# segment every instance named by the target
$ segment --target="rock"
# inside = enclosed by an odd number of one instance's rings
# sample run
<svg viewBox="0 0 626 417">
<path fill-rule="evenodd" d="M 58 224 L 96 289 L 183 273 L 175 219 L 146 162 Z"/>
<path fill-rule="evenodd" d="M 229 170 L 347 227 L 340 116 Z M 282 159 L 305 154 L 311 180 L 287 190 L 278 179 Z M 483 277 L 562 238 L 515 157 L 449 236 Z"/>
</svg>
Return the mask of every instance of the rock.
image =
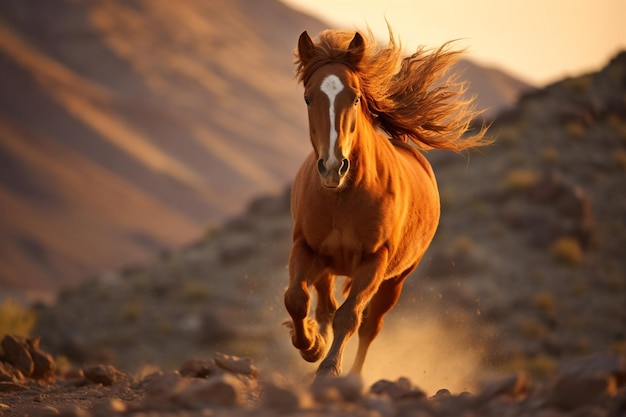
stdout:
<svg viewBox="0 0 626 417">
<path fill-rule="evenodd" d="M 176 396 L 194 382 L 199 380 L 191 378 L 185 378 L 174 372 L 162 373 L 161 372 L 151 374 L 145 377 L 138 385 L 147 391 L 143 403 L 142 408 L 148 410 L 162 410 L 172 408 L 176 405 Z"/>
<path fill-rule="evenodd" d="M 438 399 L 447 398 L 451 396 L 451 394 L 449 390 L 444 388 L 441 389 L 440 388 L 432 398 L 434 399 Z"/>
<path fill-rule="evenodd" d="M 92 417 L 91 413 L 83 408 L 82 408 L 75 404 L 69 404 L 59 408 L 59 413 L 56 417 Z"/>
<path fill-rule="evenodd" d="M 374 413 L 383 417 L 388 417 L 395 416 L 397 411 L 395 406 L 389 397 L 383 396 L 378 397 L 364 397 L 360 400 L 360 404 L 364 406 L 368 410 Z"/>
<path fill-rule="evenodd" d="M 23 391 L 29 389 L 24 385 L 22 384 L 17 382 L 7 381 L 1 381 L 0 384 L 0 392 L 10 392 Z"/>
<path fill-rule="evenodd" d="M 491 383 L 481 390 L 479 394 L 473 398 L 473 403 L 478 404 L 485 403 L 492 400 L 497 397 L 504 395 L 514 398 L 521 398 L 529 392 L 530 388 L 530 381 L 528 377 L 525 373 L 519 373 Z"/>
<path fill-rule="evenodd" d="M 17 369 L 10 364 L 6 363 L 0 362 L 0 382 L 16 382 L 24 380 L 23 374 Z"/>
<path fill-rule="evenodd" d="M 309 392 L 297 386 L 292 386 L 288 387 L 283 383 L 279 383 L 275 381 L 264 381 L 262 384 L 262 396 L 264 406 L 276 410 L 288 411 L 312 407 L 311 406 L 313 402 Z"/>
<path fill-rule="evenodd" d="M 216 364 L 212 361 L 192 359 L 187 361 L 180 367 L 179 372 L 181 376 L 185 377 L 204 378 L 217 372 Z"/>
<path fill-rule="evenodd" d="M 360 376 L 352 374 L 342 377 L 326 376 L 317 378 L 311 387 L 311 391 L 316 401 L 321 402 L 332 402 L 336 400 L 341 400 L 351 402 L 355 402 L 362 397 L 363 387 L 363 382 Z"/>
<path fill-rule="evenodd" d="M 101 384 L 105 386 L 110 386 L 117 381 L 118 381 L 126 375 L 111 365 L 97 364 L 99 365 L 94 365 L 83 368 L 83 372 L 86 379 L 92 382 Z"/>
<path fill-rule="evenodd" d="M 54 379 L 56 371 L 56 364 L 54 360 L 51 355 L 38 348 L 31 348 L 30 352 L 34 365 L 34 369 L 32 374 L 32 378 L 39 380 L 50 381 Z"/>
<path fill-rule="evenodd" d="M 6 335 L 3 339 L 1 345 L 7 362 L 14 366 L 17 369 L 26 377 L 30 377 L 34 370 L 34 362 L 29 351 L 29 347 L 26 339 L 22 337 L 10 335 Z"/>
<path fill-rule="evenodd" d="M 371 393 L 379 395 L 385 395 L 396 401 L 401 398 L 411 398 L 416 399 L 425 398 L 425 393 L 418 388 L 413 387 L 409 379 L 401 376 L 397 381 L 393 382 L 388 380 L 380 380 L 373 384 L 370 390 Z"/>
<path fill-rule="evenodd" d="M 574 410 L 582 406 L 591 405 L 602 405 L 609 399 L 616 396 L 617 392 L 617 381 L 615 376 L 600 372 L 596 373 L 582 372 L 575 373 L 566 373 L 560 376 L 553 385 L 546 398 L 546 403 L 551 406 L 567 411 Z"/>
<path fill-rule="evenodd" d="M 172 401 L 187 408 L 194 409 L 199 409 L 210 406 L 230 407 L 239 406 L 243 404 L 245 397 L 245 388 L 242 382 L 234 376 L 227 373 L 223 374 L 215 375 L 205 380 L 197 379 L 191 379 L 189 384 L 182 390 L 174 394 Z"/>
<path fill-rule="evenodd" d="M 99 402 L 94 405 L 91 410 L 91 414 L 95 417 L 109 417 L 109 416 L 121 414 L 126 412 L 128 407 L 126 405 L 123 401 L 117 398 L 113 398 L 111 399 L 107 399 Z"/>
<path fill-rule="evenodd" d="M 56 408 L 48 405 L 42 406 L 33 405 L 20 410 L 22 416 L 52 417 L 57 417 L 59 414 L 59 410 Z"/>
<path fill-rule="evenodd" d="M 251 359 L 247 358 L 241 358 L 234 356 L 227 355 L 217 352 L 219 353 L 215 353 L 214 358 L 215 364 L 220 368 L 226 371 L 236 374 L 240 374 L 254 378 L 258 377 L 258 370 L 252 363 Z"/>
<path fill-rule="evenodd" d="M 183 388 L 183 387 L 188 385 L 190 379 L 184 378 L 179 374 L 172 372 L 165 373 L 160 372 L 154 373 L 147 376 L 138 384 L 147 391 L 147 399 L 150 401 L 155 398 L 162 398 L 168 396 L 172 393 Z"/>
</svg>

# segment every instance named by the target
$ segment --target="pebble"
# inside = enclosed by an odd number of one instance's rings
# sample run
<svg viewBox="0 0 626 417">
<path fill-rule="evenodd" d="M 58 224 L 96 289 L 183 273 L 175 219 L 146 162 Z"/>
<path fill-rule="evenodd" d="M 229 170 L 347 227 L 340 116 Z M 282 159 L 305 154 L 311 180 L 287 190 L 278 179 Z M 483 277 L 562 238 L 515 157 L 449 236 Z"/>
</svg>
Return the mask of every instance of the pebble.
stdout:
<svg viewBox="0 0 626 417">
<path fill-rule="evenodd" d="M 287 411 L 310 408 L 313 404 L 313 400 L 310 392 L 298 386 L 286 386 L 286 384 L 275 381 L 263 381 L 261 385 L 263 402 L 263 406 L 276 410 Z"/>
<path fill-rule="evenodd" d="M 242 406 L 245 398 L 245 388 L 242 382 L 234 376 L 226 373 L 226 374 L 215 375 L 205 380 L 199 379 L 194 379 L 183 389 L 172 397 L 172 401 L 191 409 L 199 409 L 212 406 L 227 407 Z"/>
<path fill-rule="evenodd" d="M 341 400 L 351 402 L 355 402 L 361 398 L 363 391 L 363 381 L 358 375 L 350 374 L 344 377 L 325 376 L 317 378 L 311 387 L 311 391 L 315 399 L 320 402 Z"/>
<path fill-rule="evenodd" d="M 247 358 L 241 358 L 224 354 L 219 352 L 214 355 L 213 359 L 216 365 L 226 371 L 237 374 L 240 374 L 256 378 L 258 375 L 258 370 L 252 363 L 251 359 Z"/>
<path fill-rule="evenodd" d="M 192 359 L 187 361 L 180 367 L 179 372 L 181 376 L 186 377 L 205 378 L 210 375 L 215 374 L 217 371 L 216 365 L 214 361 Z"/>
<path fill-rule="evenodd" d="M 17 369 L 26 377 L 30 377 L 34 370 L 34 363 L 30 353 L 29 354 L 28 345 L 26 339 L 22 337 L 10 335 L 6 335 L 1 342 L 2 349 L 7 362 L 14 366 Z"/>
<path fill-rule="evenodd" d="M 111 365 L 97 364 L 99 365 L 93 365 L 83 368 L 83 372 L 86 379 L 90 381 L 95 383 L 99 383 L 105 386 L 110 386 L 117 381 L 118 381 L 126 375 Z"/>
<path fill-rule="evenodd" d="M 553 385 L 551 390 L 547 397 L 547 404 L 566 411 L 573 410 L 586 405 L 598 405 L 604 404 L 607 400 L 616 396 L 617 392 L 617 379 L 612 375 L 601 373 L 581 373 L 571 373 L 562 375 Z"/>
</svg>

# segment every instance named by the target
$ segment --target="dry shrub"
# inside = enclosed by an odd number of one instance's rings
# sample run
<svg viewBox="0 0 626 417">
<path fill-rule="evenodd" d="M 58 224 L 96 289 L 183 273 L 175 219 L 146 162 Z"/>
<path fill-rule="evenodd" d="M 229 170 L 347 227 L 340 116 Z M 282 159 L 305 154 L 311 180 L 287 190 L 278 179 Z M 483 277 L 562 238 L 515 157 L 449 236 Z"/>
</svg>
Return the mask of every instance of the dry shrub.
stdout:
<svg viewBox="0 0 626 417">
<path fill-rule="evenodd" d="M 607 123 L 613 130 L 617 132 L 618 135 L 622 141 L 626 141 L 626 120 L 614 113 L 611 113 L 607 118 Z"/>
<path fill-rule="evenodd" d="M 547 315 L 553 315 L 556 311 L 556 303 L 555 298 L 553 294 L 547 291 L 543 291 L 538 293 L 533 296 L 532 302 L 535 307 L 543 313 Z"/>
<path fill-rule="evenodd" d="M 518 129 L 512 126 L 505 126 L 498 131 L 496 138 L 497 143 L 501 144 L 507 147 L 512 147 L 518 145 L 520 133 Z"/>
<path fill-rule="evenodd" d="M 572 92 L 579 94 L 583 94 L 587 93 L 591 90 L 592 84 L 592 79 L 590 75 L 586 75 L 573 78 L 569 78 L 564 81 L 564 86 Z"/>
<path fill-rule="evenodd" d="M 507 191 L 523 191 L 527 190 L 536 184 L 539 178 L 538 174 L 532 170 L 524 168 L 510 170 L 500 182 L 500 187 Z"/>
<path fill-rule="evenodd" d="M 139 320 L 143 314 L 145 309 L 144 305 L 141 301 L 137 300 L 130 300 L 122 307 L 121 311 L 121 315 L 123 320 L 131 322 L 135 322 Z"/>
<path fill-rule="evenodd" d="M 575 139 L 580 139 L 584 138 L 585 134 L 585 128 L 583 124 L 578 121 L 571 121 L 566 124 L 565 129 L 566 132 L 569 137 Z"/>
<path fill-rule="evenodd" d="M 544 378 L 552 375 L 558 366 L 557 361 L 553 358 L 544 354 L 540 354 L 540 355 L 529 357 L 521 355 L 516 356 L 503 366 L 504 371 L 515 372 L 524 371 L 534 378 Z"/>
<path fill-rule="evenodd" d="M 613 160 L 616 162 L 621 169 L 626 170 L 626 150 L 622 149 L 617 149 L 612 152 L 612 154 Z"/>
<path fill-rule="evenodd" d="M 527 364 L 527 369 L 531 376 L 539 378 L 544 378 L 554 373 L 558 366 L 557 361 L 553 358 L 543 354 L 542 354 L 530 359 Z"/>
<path fill-rule="evenodd" d="M 542 161 L 548 164 L 555 164 L 559 159 L 559 152 L 556 148 L 551 146 L 546 146 L 548 147 L 544 147 L 541 151 L 541 157 Z"/>
<path fill-rule="evenodd" d="M 12 298 L 7 298 L 0 305 L 0 337 L 8 334 L 26 337 L 30 336 L 30 334 L 36 322 L 36 313 L 30 309 L 23 306 L 18 302 Z"/>
<path fill-rule="evenodd" d="M 555 261 L 568 266 L 577 266 L 582 262 L 583 252 L 579 241 L 571 237 L 561 237 L 552 244 L 550 248 L 550 254 Z"/>
<path fill-rule="evenodd" d="M 544 324 L 540 322 L 535 319 L 526 319 L 521 324 L 521 329 L 523 334 L 530 339 L 535 340 L 542 340 L 547 337 L 549 332 L 547 328 Z"/>
</svg>

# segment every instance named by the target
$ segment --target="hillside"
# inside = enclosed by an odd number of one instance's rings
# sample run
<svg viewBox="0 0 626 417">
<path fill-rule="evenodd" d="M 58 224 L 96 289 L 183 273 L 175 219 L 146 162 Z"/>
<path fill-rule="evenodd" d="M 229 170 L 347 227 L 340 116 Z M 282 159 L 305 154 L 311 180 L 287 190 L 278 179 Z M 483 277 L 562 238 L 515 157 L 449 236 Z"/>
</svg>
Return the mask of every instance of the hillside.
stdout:
<svg viewBox="0 0 626 417">
<path fill-rule="evenodd" d="M 169 2 L 78 2 L 57 0 L 48 2 L 10 1 L 0 3 L 0 159 L 0 197 L 3 214 L 0 224 L 0 282 L 3 286 L 50 290 L 81 281 L 87 275 L 151 257 L 162 250 L 179 246 L 201 235 L 206 227 L 241 211 L 251 196 L 282 189 L 307 150 L 301 139 L 305 116 L 293 105 L 299 98 L 293 78 L 291 50 L 303 26 L 320 31 L 321 23 L 289 9 L 277 1 L 264 3 L 188 1 L 175 6 Z"/>
<path fill-rule="evenodd" d="M 90 276 L 153 258 L 162 251 L 179 247 L 202 236 L 205 231 L 242 212 L 252 197 L 284 189 L 309 149 L 300 91 L 293 77 L 292 53 L 298 34 L 305 29 L 314 34 L 326 27 L 323 23 L 292 10 L 278 1 L 122 1 L 100 2 L 60 0 L 9 0 L 0 2 L 0 258 L 0 287 L 5 295 L 10 290 L 53 293 L 60 288 L 76 285 Z M 473 66 L 467 77 L 482 91 L 475 91 L 496 112 L 503 103 L 512 104 L 523 85 L 493 78 L 493 73 Z"/>
<path fill-rule="evenodd" d="M 626 354 L 626 261 L 622 255 L 626 239 L 626 201 L 623 191 L 626 174 L 626 53 L 622 53 L 601 71 L 556 83 L 528 96 L 489 129 L 499 139 L 493 146 L 465 157 L 447 152 L 429 152 L 440 186 L 443 212 L 439 231 L 421 266 L 408 280 L 398 307 L 387 316 L 381 336 L 375 341 L 365 371 L 365 382 L 407 376 L 429 393 L 443 387 L 458 392 L 475 389 L 491 377 L 523 370 L 533 378 L 544 379 L 566 363 L 591 355 Z M 184 250 L 164 254 L 158 261 L 106 275 L 63 294 L 55 306 L 39 308 L 39 321 L 34 333 L 42 336 L 43 346 L 76 362 L 107 361 L 129 372 L 154 364 L 169 369 L 189 358 L 202 358 L 217 350 L 250 357 L 261 367 L 292 375 L 304 375 L 315 368 L 301 360 L 279 324 L 286 316 L 281 298 L 286 284 L 291 225 L 287 191 L 278 196 L 257 199 L 239 216 Z"/>
</svg>

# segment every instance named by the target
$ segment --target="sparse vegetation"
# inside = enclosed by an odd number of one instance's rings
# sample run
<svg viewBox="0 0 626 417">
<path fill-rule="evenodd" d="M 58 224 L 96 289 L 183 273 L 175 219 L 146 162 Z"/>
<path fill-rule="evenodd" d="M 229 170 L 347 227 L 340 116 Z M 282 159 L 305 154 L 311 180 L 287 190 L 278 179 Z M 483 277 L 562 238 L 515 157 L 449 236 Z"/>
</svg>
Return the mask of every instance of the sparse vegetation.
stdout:
<svg viewBox="0 0 626 417">
<path fill-rule="evenodd" d="M 128 321 L 135 322 L 140 318 L 144 311 L 144 304 L 139 300 L 129 300 L 122 309 L 122 316 L 123 320 Z"/>
<path fill-rule="evenodd" d="M 177 299 L 191 303 L 202 303 L 206 302 L 210 299 L 211 295 L 209 288 L 205 285 L 201 283 L 193 281 L 186 281 L 176 294 Z"/>
<path fill-rule="evenodd" d="M 508 147 L 513 147 L 517 145 L 519 140 L 519 130 L 512 126 L 507 126 L 499 130 L 497 134 L 496 139 L 497 143 L 501 144 Z"/>
<path fill-rule="evenodd" d="M 556 370 L 558 365 L 557 361 L 553 358 L 545 354 L 541 354 L 528 360 L 527 367 L 528 371 L 533 377 L 540 378 L 545 378 Z"/>
<path fill-rule="evenodd" d="M 565 126 L 565 131 L 570 138 L 575 139 L 580 139 L 584 138 L 586 131 L 584 126 L 581 122 L 577 121 L 569 121 Z"/>
<path fill-rule="evenodd" d="M 533 318 L 525 320 L 521 323 L 521 329 L 524 335 L 528 338 L 534 340 L 542 340 L 546 338 L 548 334 L 548 330 L 544 324 Z"/>
<path fill-rule="evenodd" d="M 532 301 L 534 306 L 544 314 L 548 315 L 552 315 L 556 313 L 556 301 L 554 296 L 551 292 L 545 291 L 534 294 Z"/>
<path fill-rule="evenodd" d="M 523 191 L 527 190 L 536 184 L 539 177 L 537 173 L 530 169 L 520 168 L 518 169 L 514 169 L 508 172 L 500 182 L 500 187 L 507 191 Z"/>
<path fill-rule="evenodd" d="M 10 334 L 26 337 L 30 336 L 31 332 L 35 325 L 37 317 L 35 312 L 19 303 L 19 302 L 12 298 L 7 298 L 0 305 L 0 337 Z"/>
<path fill-rule="evenodd" d="M 586 75 L 584 76 L 575 77 L 571 78 L 568 78 L 563 82 L 565 87 L 575 94 L 584 94 L 588 93 L 591 89 L 592 85 L 592 79 L 590 75 Z"/>
<path fill-rule="evenodd" d="M 554 260 L 564 265 L 571 266 L 577 266 L 582 262 L 583 252 L 580 243 L 572 237 L 566 236 L 558 239 L 550 246 L 550 254 Z"/>
<path fill-rule="evenodd" d="M 626 120 L 625 120 L 614 112 L 607 117 L 607 123 L 618 135 L 622 141 L 622 142 L 626 142 Z"/>
<path fill-rule="evenodd" d="M 612 155 L 613 159 L 622 170 L 626 170 L 626 150 L 622 149 L 617 149 L 612 152 Z"/>
<path fill-rule="evenodd" d="M 559 161 L 559 152 L 556 147 L 550 146 L 546 146 L 548 147 L 544 147 L 541 151 L 541 158 L 543 162 L 552 165 Z"/>
</svg>

